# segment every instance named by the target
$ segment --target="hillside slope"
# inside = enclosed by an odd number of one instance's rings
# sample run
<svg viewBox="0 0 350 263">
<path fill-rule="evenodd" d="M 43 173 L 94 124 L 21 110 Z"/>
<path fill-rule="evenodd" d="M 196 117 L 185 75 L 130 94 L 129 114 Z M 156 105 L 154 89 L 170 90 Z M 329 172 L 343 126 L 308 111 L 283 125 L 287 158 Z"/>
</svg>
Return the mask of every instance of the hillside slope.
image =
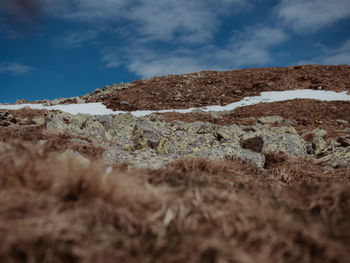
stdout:
<svg viewBox="0 0 350 263">
<path fill-rule="evenodd" d="M 172 109 L 198 107 L 210 105 L 216 105 L 220 104 L 225 105 L 241 99 L 248 96 L 255 96 L 264 91 L 277 91 L 295 89 L 321 89 L 339 91 L 350 91 L 350 65 L 333 66 L 307 65 L 309 66 L 293 66 L 285 68 L 267 68 L 238 70 L 222 72 L 210 71 L 179 75 L 172 75 L 142 80 L 137 80 L 131 83 L 106 87 L 104 92 L 97 91 L 84 98 L 88 101 L 102 102 L 109 108 L 116 110 L 149 110 Z"/>
<path fill-rule="evenodd" d="M 245 263 L 262 262 L 304 262 L 347 263 L 350 257 L 350 101 L 317 101 L 310 98 L 270 103 L 261 103 L 223 112 L 204 112 L 200 110 L 184 114 L 174 112 L 153 114 L 137 117 L 129 113 L 114 115 L 69 114 L 65 112 L 24 108 L 17 110 L 0 110 L 0 262 L 212 262 L 216 263 L 229 262 Z M 227 72 L 204 72 L 174 76 L 159 77 L 111 86 L 80 97 L 45 101 L 47 105 L 76 103 L 101 102 L 116 110 L 184 108 L 214 104 L 225 104 L 266 91 L 307 88 L 343 91 L 350 91 L 350 66 L 319 66 L 313 65 L 284 68 L 252 69 Z"/>
</svg>

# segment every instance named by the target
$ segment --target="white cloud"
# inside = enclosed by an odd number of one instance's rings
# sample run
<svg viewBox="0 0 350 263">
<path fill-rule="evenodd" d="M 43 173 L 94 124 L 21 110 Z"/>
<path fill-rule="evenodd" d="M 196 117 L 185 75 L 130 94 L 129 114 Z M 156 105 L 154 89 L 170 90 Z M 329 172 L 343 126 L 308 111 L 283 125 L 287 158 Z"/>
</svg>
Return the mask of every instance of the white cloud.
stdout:
<svg viewBox="0 0 350 263">
<path fill-rule="evenodd" d="M 177 74 L 207 70 L 225 70 L 254 65 L 263 65 L 274 61 L 274 57 L 270 54 L 270 48 L 281 43 L 286 40 L 288 36 L 280 29 L 264 27 L 254 29 L 249 28 L 233 37 L 231 42 L 225 48 L 219 48 L 208 44 L 204 46 L 196 48 L 177 48 L 171 51 L 167 52 L 141 46 L 137 43 L 129 47 L 122 50 L 117 50 L 109 49 L 108 58 L 112 60 L 103 59 L 107 64 L 116 63 L 119 67 L 120 63 L 124 65 L 132 72 L 141 77 L 148 78 L 157 75 Z"/>
<path fill-rule="evenodd" d="M 314 58 L 307 61 L 301 61 L 297 64 L 317 64 L 330 65 L 334 65 L 345 64 L 350 65 L 350 37 L 343 45 L 338 48 L 330 49 L 324 48 L 324 51 L 322 55 Z"/>
<path fill-rule="evenodd" d="M 57 45 L 61 48 L 75 48 L 79 47 L 83 44 L 97 38 L 98 34 L 97 32 L 92 30 L 87 30 L 89 31 L 73 31 L 67 32 L 61 36 L 56 38 L 55 41 Z"/>
<path fill-rule="evenodd" d="M 350 0 L 282 0 L 280 4 L 276 8 L 279 18 L 283 20 L 287 26 L 291 26 L 296 32 L 303 33 L 318 30 L 331 25 L 341 19 L 348 18 L 350 17 Z"/>
<path fill-rule="evenodd" d="M 0 74 L 11 74 L 15 76 L 18 75 L 23 75 L 30 72 L 34 70 L 34 68 L 32 67 L 21 64 L 14 62 L 5 62 L 0 64 Z"/>
<path fill-rule="evenodd" d="M 70 1 L 66 0 L 46 0 L 43 9 L 51 16 L 58 18 L 73 20 L 94 25 L 103 23 L 111 27 L 117 27 L 124 23 L 129 24 L 126 30 L 133 31 L 135 39 L 139 41 L 159 40 L 164 41 L 176 40 L 180 42 L 191 43 L 202 43 L 211 39 L 215 31 L 220 24 L 222 16 L 232 14 L 244 10 L 248 10 L 252 6 L 248 0 L 179 0 L 175 1 L 171 0 L 164 0 L 160 1 L 156 0 L 81 0 Z"/>
<path fill-rule="evenodd" d="M 350 65 L 350 51 L 342 53 L 341 53 L 328 56 L 324 57 L 321 61 L 322 63 L 320 64 L 330 65 L 334 65 L 345 64 Z"/>
<path fill-rule="evenodd" d="M 120 66 L 121 65 L 120 60 L 121 59 L 119 55 L 111 49 L 107 48 L 100 52 L 102 56 L 102 61 L 105 62 L 105 67 L 110 68 L 116 68 Z"/>
<path fill-rule="evenodd" d="M 179 0 L 175 1 L 171 0 L 164 0 L 160 1 L 156 0 L 148 0 L 134 7 L 131 12 L 130 16 L 138 25 L 138 30 L 141 35 L 152 40 L 169 40 L 173 39 L 175 34 L 180 35 L 180 40 L 187 42 L 204 42 L 212 37 L 212 31 L 213 33 L 220 22 L 213 12 L 205 5 L 205 1 L 189 0 Z"/>
<path fill-rule="evenodd" d="M 233 38 L 233 42 L 229 50 L 231 54 L 229 57 L 233 64 L 237 66 L 250 65 L 262 65 L 270 62 L 274 59 L 271 57 L 270 50 L 271 46 L 277 45 L 285 41 L 288 37 L 286 33 L 280 29 L 267 27 L 262 27 L 260 28 L 250 28 L 246 31 Z"/>
<path fill-rule="evenodd" d="M 144 78 L 149 78 L 157 75 L 180 74 L 199 71 L 205 68 L 205 66 L 198 63 L 201 62 L 191 57 L 186 57 L 182 56 L 178 57 L 174 56 L 175 57 L 163 57 L 155 58 L 149 61 L 144 58 L 138 58 L 131 61 L 127 68 L 132 72 Z"/>
</svg>

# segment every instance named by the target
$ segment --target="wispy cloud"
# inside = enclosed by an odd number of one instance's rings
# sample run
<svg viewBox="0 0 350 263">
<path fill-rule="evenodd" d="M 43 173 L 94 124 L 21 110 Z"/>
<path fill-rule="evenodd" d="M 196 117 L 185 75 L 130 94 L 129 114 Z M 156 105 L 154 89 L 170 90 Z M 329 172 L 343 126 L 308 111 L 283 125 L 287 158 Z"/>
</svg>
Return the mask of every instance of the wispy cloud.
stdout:
<svg viewBox="0 0 350 263">
<path fill-rule="evenodd" d="M 317 64 L 330 65 L 334 65 L 345 64 L 350 65 L 350 38 L 349 38 L 338 48 L 329 49 L 329 48 L 324 47 L 323 50 L 323 54 L 317 57 L 313 58 L 309 60 L 299 61 L 298 64 Z"/>
<path fill-rule="evenodd" d="M 33 67 L 29 66 L 14 62 L 5 62 L 0 64 L 0 74 L 10 74 L 15 76 L 18 75 L 23 75 L 35 70 Z"/>
<path fill-rule="evenodd" d="M 350 4 L 349 0 L 331 0 L 333 1 L 325 0 L 282 0 L 276 9 L 279 18 L 280 18 L 284 21 L 286 26 L 292 27 L 296 32 L 300 33 L 304 33 L 318 30 L 331 25 L 341 19 L 348 18 L 350 17 Z"/>
<path fill-rule="evenodd" d="M 75 48 L 79 47 L 85 43 L 95 39 L 98 37 L 98 33 L 96 31 L 92 30 L 87 30 L 89 31 L 71 31 L 67 32 L 61 36 L 56 38 L 55 42 L 58 47 L 67 49 L 71 48 Z"/>
<path fill-rule="evenodd" d="M 113 51 L 113 49 L 107 48 L 106 48 L 99 53 L 102 55 L 102 60 L 105 64 L 105 67 L 110 68 L 116 68 L 120 66 L 121 64 L 120 59 L 121 61 L 121 56 L 116 52 Z"/>
<path fill-rule="evenodd" d="M 209 69 L 229 69 L 246 66 L 257 65 L 263 65 L 274 61 L 271 51 L 271 47 L 280 44 L 288 38 L 287 34 L 281 29 L 269 26 L 253 26 L 234 33 L 230 41 L 222 43 L 221 47 L 215 46 L 212 41 L 224 18 L 242 12 L 248 12 L 252 10 L 254 1 L 250 0 L 220 0 L 216 1 L 208 0 L 147 0 L 143 1 L 137 0 L 102 0 L 98 1 L 92 0 L 77 0 L 73 3 L 66 0 L 47 0 L 54 4 L 50 8 L 52 15 L 64 19 L 72 20 L 93 25 L 105 25 L 110 28 L 116 26 L 115 30 L 123 35 L 123 30 L 127 30 L 127 40 L 115 47 L 103 47 L 100 52 L 102 61 L 107 68 L 115 68 L 124 66 L 130 71 L 142 77 L 148 77 L 173 73 L 181 73 Z M 60 39 L 66 46 L 75 47 L 94 38 L 99 29 L 93 34 L 84 34 L 71 32 Z M 121 24 L 126 26 L 122 29 Z"/>
<path fill-rule="evenodd" d="M 167 41 L 174 40 L 187 43 L 203 43 L 211 39 L 213 34 L 220 24 L 221 17 L 230 13 L 235 13 L 244 10 L 249 10 L 252 6 L 248 0 L 222 0 L 218 1 L 206 0 L 164 0 L 160 1 L 156 0 L 147 0 L 143 1 L 137 0 L 75 0 L 74 4 L 67 0 L 47 0 L 44 8 L 49 15 L 60 18 L 77 21 L 82 23 L 99 24 L 104 23 L 111 27 L 120 25 L 120 23 L 131 23 L 127 30 L 133 31 L 134 39 L 141 41 L 152 41 L 156 40 Z"/>
<path fill-rule="evenodd" d="M 149 0 L 135 6 L 132 10 L 130 16 L 138 25 L 138 34 L 151 40 L 171 40 L 177 37 L 181 40 L 187 42 L 204 42 L 208 40 L 212 37 L 212 33 L 217 28 L 219 21 L 215 14 L 206 6 L 205 1 L 187 0 L 179 0 L 175 1 L 171 0 L 165 0 L 161 1 L 155 0 Z"/>
<path fill-rule="evenodd" d="M 262 65 L 274 61 L 270 52 L 270 48 L 283 42 L 288 39 L 288 35 L 281 29 L 277 28 L 265 27 L 258 27 L 256 28 L 249 28 L 241 33 L 238 34 L 232 38 L 232 46 L 227 50 L 231 52 L 229 58 L 232 62 L 235 66 L 253 65 Z M 227 55 L 223 54 L 221 55 L 224 57 Z"/>
<path fill-rule="evenodd" d="M 240 67 L 256 65 L 263 65 L 274 61 L 275 59 L 270 50 L 272 47 L 281 43 L 288 39 L 287 34 L 280 29 L 267 27 L 260 27 L 256 28 L 248 28 L 243 32 L 239 32 L 233 35 L 231 40 L 225 47 L 221 48 L 211 45 L 205 45 L 195 48 L 190 48 L 180 47 L 170 51 L 164 51 L 149 47 L 147 48 L 137 43 L 128 47 L 126 47 L 122 50 L 109 48 L 108 58 L 112 60 L 103 59 L 107 64 L 115 63 L 119 66 L 121 64 L 125 66 L 132 72 L 139 76 L 147 78 L 157 75 L 178 74 L 211 69 L 212 70 L 226 70 Z"/>
</svg>

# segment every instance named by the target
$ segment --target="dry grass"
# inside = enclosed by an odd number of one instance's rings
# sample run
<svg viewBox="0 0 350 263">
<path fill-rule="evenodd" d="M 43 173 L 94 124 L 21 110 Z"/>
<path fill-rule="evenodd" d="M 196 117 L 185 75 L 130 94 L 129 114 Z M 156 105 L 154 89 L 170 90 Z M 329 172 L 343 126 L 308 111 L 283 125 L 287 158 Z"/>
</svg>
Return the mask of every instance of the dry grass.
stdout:
<svg viewBox="0 0 350 263">
<path fill-rule="evenodd" d="M 71 149 L 78 152 L 89 159 L 96 160 L 100 158 L 105 150 L 104 148 L 93 144 L 84 144 L 75 142 L 72 136 L 68 134 L 53 133 L 46 130 L 43 125 L 33 125 L 33 118 L 45 118 L 46 111 L 40 110 L 36 110 L 24 108 L 19 110 L 10 111 L 15 118 L 20 119 L 19 125 L 15 125 L 7 127 L 0 127 L 0 142 L 5 142 L 11 144 L 15 143 L 18 141 L 23 141 L 30 142 L 34 144 L 43 143 L 45 147 L 45 152 L 63 152 L 68 149 Z M 92 141 L 87 138 L 80 138 L 78 139 L 83 139 L 91 143 Z"/>
<path fill-rule="evenodd" d="M 159 170 L 109 171 L 105 165 L 98 162 L 85 166 L 72 160 L 58 158 L 53 154 L 46 154 L 40 147 L 25 143 L 18 143 L 14 149 L 0 154 L 0 262 L 215 262 L 348 262 L 350 237 L 350 170 L 324 171 L 318 166 L 304 160 L 291 160 L 283 156 L 269 156 L 269 168 L 262 172 L 236 161 L 183 160 L 173 163 L 166 169 Z"/>
</svg>

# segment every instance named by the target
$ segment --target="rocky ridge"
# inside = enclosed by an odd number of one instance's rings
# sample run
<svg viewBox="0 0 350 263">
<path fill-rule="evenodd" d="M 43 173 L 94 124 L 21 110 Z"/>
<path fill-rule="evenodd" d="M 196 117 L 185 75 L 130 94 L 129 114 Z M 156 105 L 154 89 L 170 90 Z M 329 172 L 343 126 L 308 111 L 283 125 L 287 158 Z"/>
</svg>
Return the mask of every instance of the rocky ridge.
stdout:
<svg viewBox="0 0 350 263">
<path fill-rule="evenodd" d="M 327 142 L 323 139 L 328 133 L 324 130 L 319 128 L 301 135 L 291 126 L 292 120 L 286 120 L 279 116 L 272 116 L 261 118 L 253 125 L 238 125 L 222 126 L 200 121 L 189 123 L 178 121 L 171 123 L 165 122 L 162 117 L 154 114 L 138 118 L 129 114 L 96 116 L 79 114 L 75 115 L 64 113 L 48 113 L 45 122 L 46 128 L 50 131 L 62 133 L 68 133 L 73 136 L 88 137 L 92 139 L 92 143 L 103 146 L 106 150 L 103 155 L 104 160 L 113 163 L 123 162 L 130 163 L 132 167 L 162 168 L 168 163 L 178 159 L 194 158 L 219 159 L 231 158 L 254 164 L 257 168 L 264 168 L 266 155 L 273 154 L 282 154 L 287 156 L 308 158 L 328 167 L 336 168 L 343 167 L 350 167 L 350 147 L 348 143 L 350 136 L 342 136 L 337 140 L 331 140 Z M 275 127 L 269 125 L 277 122 L 284 123 L 285 126 Z M 310 141 L 304 140 L 306 136 L 313 137 Z"/>
</svg>

